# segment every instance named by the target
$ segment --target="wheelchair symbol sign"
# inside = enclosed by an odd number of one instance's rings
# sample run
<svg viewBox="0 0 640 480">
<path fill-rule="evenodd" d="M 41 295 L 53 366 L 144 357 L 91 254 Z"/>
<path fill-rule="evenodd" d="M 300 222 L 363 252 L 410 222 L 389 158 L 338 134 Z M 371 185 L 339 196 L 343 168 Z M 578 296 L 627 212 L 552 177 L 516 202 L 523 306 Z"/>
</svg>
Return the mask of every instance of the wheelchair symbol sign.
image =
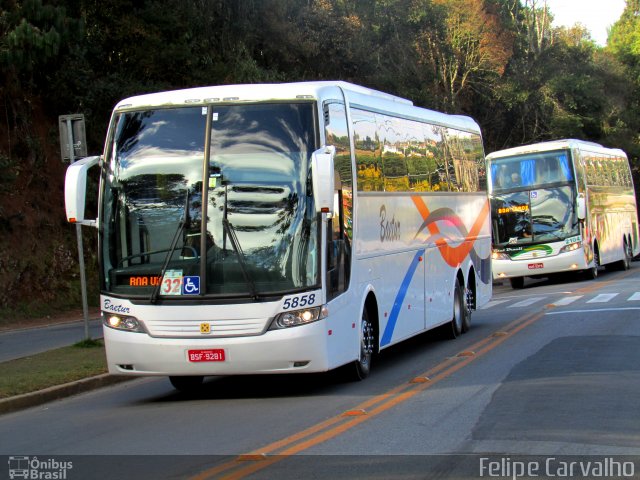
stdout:
<svg viewBox="0 0 640 480">
<path fill-rule="evenodd" d="M 200 276 L 185 276 L 183 283 L 183 295 L 200 295 Z"/>
</svg>

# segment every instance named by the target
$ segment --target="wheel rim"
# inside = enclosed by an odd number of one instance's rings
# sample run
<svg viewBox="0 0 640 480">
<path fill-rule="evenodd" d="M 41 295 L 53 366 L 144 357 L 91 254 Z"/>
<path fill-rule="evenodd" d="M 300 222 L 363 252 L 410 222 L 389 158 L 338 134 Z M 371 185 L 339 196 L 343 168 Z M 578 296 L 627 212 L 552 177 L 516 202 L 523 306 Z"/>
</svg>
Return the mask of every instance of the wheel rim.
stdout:
<svg viewBox="0 0 640 480">
<path fill-rule="evenodd" d="M 466 294 L 466 312 L 469 318 L 471 316 L 472 312 L 472 307 L 474 299 L 473 296 L 473 291 L 469 288 L 465 288 Z"/>
<path fill-rule="evenodd" d="M 472 289 L 467 286 L 464 291 L 463 300 L 463 312 L 464 314 L 462 320 L 462 333 L 466 332 L 470 329 L 471 323 L 471 314 L 472 316 L 474 298 Z"/>
<path fill-rule="evenodd" d="M 371 358 L 373 351 L 373 331 L 371 323 L 367 318 L 363 316 L 361 323 L 361 336 L 360 347 L 361 345 L 360 353 L 360 357 L 359 361 L 362 367 L 368 368 Z"/>
</svg>

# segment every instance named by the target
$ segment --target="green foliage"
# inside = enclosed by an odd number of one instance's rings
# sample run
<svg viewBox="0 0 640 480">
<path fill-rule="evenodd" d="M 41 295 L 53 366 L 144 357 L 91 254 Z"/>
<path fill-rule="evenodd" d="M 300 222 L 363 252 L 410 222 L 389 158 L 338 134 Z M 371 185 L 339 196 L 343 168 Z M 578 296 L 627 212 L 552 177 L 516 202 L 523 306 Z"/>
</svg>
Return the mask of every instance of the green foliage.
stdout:
<svg viewBox="0 0 640 480">
<path fill-rule="evenodd" d="M 608 48 L 624 63 L 636 67 L 640 67 L 640 0 L 627 0 L 625 9 L 621 17 L 612 27 L 609 34 L 608 43 Z"/>
<path fill-rule="evenodd" d="M 34 82 L 36 76 L 41 79 L 43 72 L 57 60 L 73 38 L 79 42 L 82 31 L 82 22 L 67 16 L 65 8 L 51 5 L 44 5 L 42 0 L 26 0 L 22 2 L 16 2 L 11 10 L 3 10 L 0 22 L 0 64 L 10 77 L 14 76 L 23 81 Z"/>
<path fill-rule="evenodd" d="M 102 340 L 92 339 L 86 339 L 81 341 L 74 344 L 73 346 L 77 348 L 84 349 L 102 348 L 103 344 Z"/>
<path fill-rule="evenodd" d="M 627 0 L 626 12 L 612 28 L 607 49 L 598 48 L 581 27 L 555 28 L 548 13 L 532 0 L 259 0 L 6 0 L 0 13 L 0 170 L 0 274 L 0 317 L 20 304 L 21 311 L 34 313 L 43 305 L 79 303 L 75 261 L 75 238 L 64 220 L 62 189 L 64 171 L 55 134 L 58 114 L 85 113 L 90 154 L 101 153 L 112 105 L 126 96 L 160 90 L 220 84 L 330 79 L 351 81 L 412 99 L 418 106 L 471 115 L 482 125 L 486 151 L 560 137 L 577 137 L 623 148 L 637 165 L 640 152 L 640 0 Z M 378 188 L 380 181 L 373 152 L 367 152 L 366 140 L 360 140 L 358 148 L 372 157 L 358 175 Z M 66 261 L 54 262 L 52 253 L 62 244 Z M 95 257 L 87 261 L 92 267 L 90 286 L 96 288 Z M 22 239 L 46 237 L 35 245 Z M 17 247 L 29 250 L 25 255 L 15 256 Z"/>
</svg>

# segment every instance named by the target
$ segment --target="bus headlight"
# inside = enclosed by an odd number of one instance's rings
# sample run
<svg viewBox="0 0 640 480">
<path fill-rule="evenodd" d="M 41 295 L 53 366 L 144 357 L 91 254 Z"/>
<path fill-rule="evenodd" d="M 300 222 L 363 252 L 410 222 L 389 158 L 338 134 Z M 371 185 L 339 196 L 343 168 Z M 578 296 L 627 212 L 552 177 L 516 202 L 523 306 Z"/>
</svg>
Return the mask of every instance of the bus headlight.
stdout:
<svg viewBox="0 0 640 480">
<path fill-rule="evenodd" d="M 565 253 L 577 250 L 581 247 L 581 242 L 575 242 L 564 246 L 560 249 L 559 253 Z"/>
<path fill-rule="evenodd" d="M 492 259 L 495 260 L 509 260 L 511 259 L 508 254 L 501 252 L 494 251 L 492 254 Z"/>
<path fill-rule="evenodd" d="M 114 329 L 132 332 L 145 333 L 145 330 L 141 322 L 134 317 L 128 316 L 124 316 L 112 314 L 104 315 L 103 313 L 103 324 L 109 327 Z"/>
<path fill-rule="evenodd" d="M 328 313 L 326 306 L 319 306 L 310 308 L 284 312 L 277 315 L 270 326 L 270 330 L 281 329 L 303 325 L 317 321 L 326 317 Z"/>
</svg>

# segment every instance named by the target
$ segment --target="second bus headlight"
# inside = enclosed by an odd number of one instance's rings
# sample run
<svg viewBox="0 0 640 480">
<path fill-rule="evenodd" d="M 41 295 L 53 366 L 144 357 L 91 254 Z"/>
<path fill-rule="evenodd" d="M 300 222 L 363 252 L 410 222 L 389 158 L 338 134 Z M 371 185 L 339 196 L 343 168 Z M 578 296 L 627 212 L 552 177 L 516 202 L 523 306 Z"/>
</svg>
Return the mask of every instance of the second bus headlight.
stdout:
<svg viewBox="0 0 640 480">
<path fill-rule="evenodd" d="M 581 242 L 575 242 L 564 246 L 560 249 L 559 253 L 565 253 L 577 250 L 581 247 Z"/>
<path fill-rule="evenodd" d="M 494 251 L 492 254 L 492 259 L 495 260 L 511 260 L 511 259 L 508 254 L 501 252 Z"/>
<path fill-rule="evenodd" d="M 270 328 L 271 330 L 280 329 L 303 325 L 314 322 L 326 317 L 328 312 L 326 306 L 319 306 L 310 308 L 284 312 L 277 315 L 272 323 Z"/>
</svg>

